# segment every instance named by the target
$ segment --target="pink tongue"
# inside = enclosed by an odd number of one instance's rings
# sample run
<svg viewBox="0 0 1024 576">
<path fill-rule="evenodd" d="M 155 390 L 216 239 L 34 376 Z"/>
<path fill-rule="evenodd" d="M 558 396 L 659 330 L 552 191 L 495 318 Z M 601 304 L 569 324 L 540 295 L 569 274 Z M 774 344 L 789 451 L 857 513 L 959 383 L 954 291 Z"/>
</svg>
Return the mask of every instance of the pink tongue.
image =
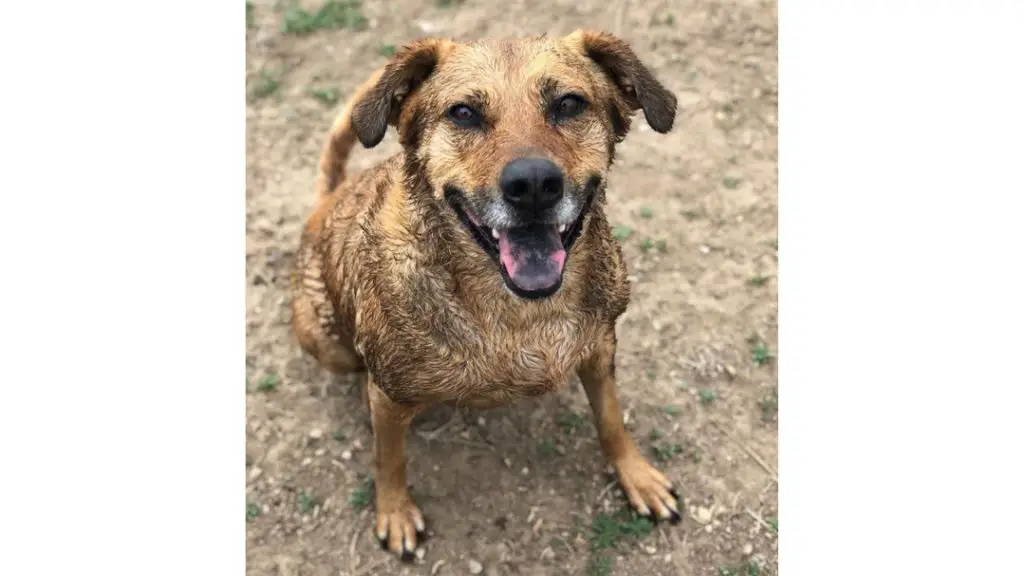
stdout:
<svg viewBox="0 0 1024 576">
<path fill-rule="evenodd" d="M 498 230 L 499 236 L 498 242 L 501 262 L 504 267 L 508 277 L 518 288 L 528 291 L 544 290 L 553 286 L 561 279 L 566 253 L 557 230 L 554 225 L 532 225 L 505 230 Z"/>
</svg>

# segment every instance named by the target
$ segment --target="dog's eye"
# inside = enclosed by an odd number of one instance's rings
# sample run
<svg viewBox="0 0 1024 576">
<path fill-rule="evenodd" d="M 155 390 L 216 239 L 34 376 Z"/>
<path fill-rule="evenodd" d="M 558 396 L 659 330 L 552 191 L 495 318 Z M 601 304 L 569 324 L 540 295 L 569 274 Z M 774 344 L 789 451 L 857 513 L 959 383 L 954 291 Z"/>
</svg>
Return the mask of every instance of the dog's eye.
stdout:
<svg viewBox="0 0 1024 576">
<path fill-rule="evenodd" d="M 585 110 L 587 103 L 583 98 L 575 95 L 567 95 L 556 101 L 552 111 L 555 118 L 560 120 L 574 117 L 580 114 Z"/>
<path fill-rule="evenodd" d="M 452 121 L 461 126 L 471 127 L 479 125 L 481 119 L 477 112 L 467 105 L 461 104 L 453 106 L 449 111 L 448 114 Z"/>
</svg>

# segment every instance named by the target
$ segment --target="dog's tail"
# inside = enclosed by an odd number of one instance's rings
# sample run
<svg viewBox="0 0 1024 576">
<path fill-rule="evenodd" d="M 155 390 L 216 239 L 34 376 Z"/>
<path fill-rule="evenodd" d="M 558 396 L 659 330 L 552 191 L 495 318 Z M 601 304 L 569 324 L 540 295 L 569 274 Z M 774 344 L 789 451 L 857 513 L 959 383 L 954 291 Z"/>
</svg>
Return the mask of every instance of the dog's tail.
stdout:
<svg viewBox="0 0 1024 576">
<path fill-rule="evenodd" d="M 356 104 L 363 99 L 366 93 L 376 85 L 383 72 L 382 67 L 369 77 L 356 91 L 346 103 L 342 110 L 335 118 L 320 158 L 319 167 L 319 173 L 316 185 L 317 200 L 321 201 L 327 198 L 344 180 L 346 176 L 345 168 L 351 152 L 357 141 L 357 137 L 352 124 L 352 113 Z"/>
</svg>

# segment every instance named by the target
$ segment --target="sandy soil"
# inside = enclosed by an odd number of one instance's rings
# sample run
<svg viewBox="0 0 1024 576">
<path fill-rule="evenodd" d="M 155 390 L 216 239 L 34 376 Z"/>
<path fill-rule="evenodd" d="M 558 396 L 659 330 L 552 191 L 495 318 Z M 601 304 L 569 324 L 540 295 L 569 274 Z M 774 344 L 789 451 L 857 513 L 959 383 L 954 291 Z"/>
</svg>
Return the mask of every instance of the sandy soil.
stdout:
<svg viewBox="0 0 1024 576">
<path fill-rule="evenodd" d="M 777 11 L 775 2 L 744 0 L 591 1 L 371 0 L 311 19 L 282 2 L 254 0 L 247 10 L 247 551 L 249 575 L 460 574 L 663 574 L 752 576 L 777 573 L 777 279 Z M 427 33 L 463 38 L 541 33 L 564 34 L 578 27 L 601 28 L 623 35 L 680 100 L 674 132 L 660 137 L 640 121 L 620 149 L 609 187 L 609 215 L 622 237 L 633 283 L 633 301 L 619 329 L 618 377 L 631 433 L 677 483 L 686 505 L 683 523 L 675 527 L 634 521 L 622 512 L 625 504 L 604 470 L 584 394 L 577 384 L 561 394 L 486 412 L 436 409 L 413 424 L 408 465 L 415 498 L 430 522 L 430 536 L 415 564 L 403 564 L 381 551 L 372 535 L 371 440 L 359 394 L 347 379 L 333 377 L 302 355 L 289 330 L 288 282 L 301 225 L 311 206 L 316 159 L 337 106 L 395 47 Z M 353 168 L 363 168 L 397 151 L 393 133 L 376 150 L 355 152 Z M 299 6 L 314 16 L 322 3 L 305 0 Z"/>
</svg>

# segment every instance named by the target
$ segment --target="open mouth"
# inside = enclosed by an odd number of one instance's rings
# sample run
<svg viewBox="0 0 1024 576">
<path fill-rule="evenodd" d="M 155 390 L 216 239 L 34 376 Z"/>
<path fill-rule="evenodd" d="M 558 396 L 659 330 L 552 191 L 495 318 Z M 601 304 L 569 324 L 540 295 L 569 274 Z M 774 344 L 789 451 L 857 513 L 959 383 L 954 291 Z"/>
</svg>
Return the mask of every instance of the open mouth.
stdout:
<svg viewBox="0 0 1024 576">
<path fill-rule="evenodd" d="M 445 194 L 449 204 L 477 243 L 497 264 L 506 286 L 515 294 L 521 297 L 531 299 L 545 298 L 557 292 L 561 285 L 565 265 L 570 251 L 581 232 L 583 220 L 589 209 L 593 194 L 588 194 L 583 206 L 575 220 L 569 224 L 533 223 L 504 229 L 488 227 L 466 207 L 462 196 L 457 190 L 448 189 Z"/>
</svg>

